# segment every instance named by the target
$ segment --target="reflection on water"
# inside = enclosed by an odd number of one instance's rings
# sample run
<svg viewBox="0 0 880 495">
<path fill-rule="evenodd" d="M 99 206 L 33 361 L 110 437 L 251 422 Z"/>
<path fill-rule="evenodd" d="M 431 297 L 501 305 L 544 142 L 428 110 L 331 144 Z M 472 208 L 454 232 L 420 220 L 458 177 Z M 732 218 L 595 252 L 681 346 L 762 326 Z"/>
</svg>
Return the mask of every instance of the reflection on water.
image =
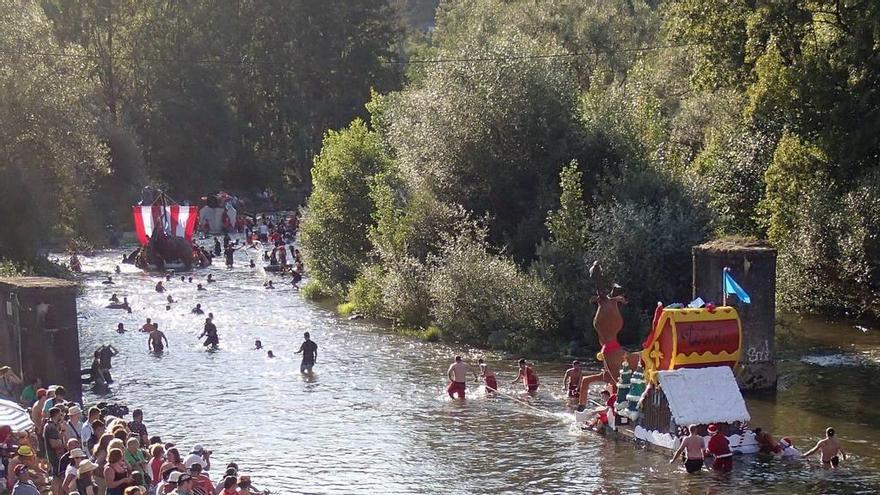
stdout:
<svg viewBox="0 0 880 495">
<path fill-rule="evenodd" d="M 776 396 L 749 398 L 754 423 L 794 439 L 797 447 L 811 445 L 826 425 L 834 423 L 844 444 L 856 456 L 839 472 L 824 471 L 814 463 L 741 457 L 731 475 L 721 476 L 706 472 L 690 477 L 661 455 L 644 451 L 630 444 L 572 430 L 561 392 L 562 361 L 537 363 L 543 386 L 536 398 L 521 397 L 519 387 L 508 384 L 515 374 L 514 360 L 497 363 L 501 391 L 524 398 L 545 414 L 505 398 L 486 398 L 472 385 L 467 402 L 451 402 L 445 395 L 445 369 L 456 352 L 474 361 L 482 352 L 416 341 L 364 322 L 350 322 L 307 302 L 276 278 L 276 291 L 263 290 L 264 273 L 249 269 L 243 257 L 233 271 L 218 266 L 196 273 L 193 284 L 173 278 L 165 295 L 152 290 L 158 279 L 124 266 L 115 286 L 102 286 L 99 278 L 112 271 L 123 252 L 111 251 L 83 260 L 87 283 L 79 302 L 84 367 L 90 363 L 90 352 L 101 343 L 112 343 L 121 353 L 113 362 L 114 389 L 101 398 L 144 409 L 149 432 L 187 448 L 198 442 L 215 451 L 215 467 L 235 459 L 261 486 L 279 493 L 732 493 L 876 493 L 880 398 L 871 393 L 878 369 L 861 361 L 854 365 L 818 364 L 799 359 L 807 354 L 872 352 L 880 347 L 875 335 L 859 337 L 858 348 L 834 349 L 834 342 L 852 342 L 848 335 L 817 342 L 804 333 L 790 339 L 804 346 L 781 363 L 785 389 Z M 220 337 L 220 351 L 207 353 L 198 339 L 204 319 L 189 313 L 196 303 L 214 314 Z M 147 354 L 147 336 L 136 331 L 148 316 L 159 322 L 171 346 L 161 358 Z M 296 352 L 306 330 L 319 345 L 315 375 L 307 379 L 299 375 Z M 112 291 L 129 298 L 133 314 L 103 309 Z M 211 272 L 218 281 L 199 293 L 194 286 Z M 119 321 L 131 330 L 124 335 L 114 333 Z M 165 311 L 167 293 L 179 301 Z M 263 351 L 252 350 L 255 339 L 263 340 Z M 264 355 L 269 348 L 279 357 L 269 360 Z M 87 403 L 100 398 L 88 392 Z M 490 363 L 501 357 L 489 354 Z"/>
</svg>

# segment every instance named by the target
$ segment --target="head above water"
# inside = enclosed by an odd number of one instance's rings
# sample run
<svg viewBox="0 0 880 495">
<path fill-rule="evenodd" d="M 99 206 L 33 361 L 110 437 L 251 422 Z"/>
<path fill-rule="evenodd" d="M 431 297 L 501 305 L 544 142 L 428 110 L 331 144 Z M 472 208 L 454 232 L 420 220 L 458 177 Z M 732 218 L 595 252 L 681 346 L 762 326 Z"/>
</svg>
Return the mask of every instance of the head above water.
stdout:
<svg viewBox="0 0 880 495">
<path fill-rule="evenodd" d="M 272 350 L 268 350 L 267 355 L 268 358 L 273 358 L 275 357 Z"/>
<path fill-rule="evenodd" d="M 254 344 L 257 349 L 258 349 L 262 348 L 262 344 L 260 340 L 255 340 L 255 344 Z"/>
</svg>

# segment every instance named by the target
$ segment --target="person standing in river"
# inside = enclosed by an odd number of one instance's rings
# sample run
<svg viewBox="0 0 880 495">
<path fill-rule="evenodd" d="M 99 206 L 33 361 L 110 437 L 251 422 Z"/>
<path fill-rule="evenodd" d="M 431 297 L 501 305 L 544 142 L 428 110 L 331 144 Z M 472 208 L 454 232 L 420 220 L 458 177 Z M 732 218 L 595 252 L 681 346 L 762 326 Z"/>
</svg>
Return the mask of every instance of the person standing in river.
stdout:
<svg viewBox="0 0 880 495">
<path fill-rule="evenodd" d="M 454 362 L 449 367 L 447 373 L 449 384 L 447 388 L 447 392 L 450 398 L 457 398 L 460 400 L 465 400 L 467 374 L 470 370 L 470 366 L 464 362 L 461 356 L 455 356 Z"/>
<path fill-rule="evenodd" d="M 169 345 L 167 338 L 164 333 L 158 330 L 158 323 L 153 323 L 151 331 L 148 338 L 148 347 L 150 351 L 157 354 L 161 354 L 165 347 Z"/>
<path fill-rule="evenodd" d="M 804 453 L 801 457 L 806 458 L 818 451 L 820 452 L 820 460 L 823 465 L 836 469 L 839 465 L 841 458 L 846 461 L 846 455 L 835 435 L 835 430 L 831 427 L 826 428 L 826 437 L 818 442 L 815 447 Z"/>
<path fill-rule="evenodd" d="M 217 349 L 219 344 L 219 339 L 216 326 L 212 323 L 212 318 L 208 317 L 210 318 L 206 318 L 204 328 L 202 333 L 199 337 L 200 340 L 203 337 L 207 337 L 204 342 L 204 346 L 209 346 L 213 349 Z"/>
<path fill-rule="evenodd" d="M 701 471 L 704 460 L 705 443 L 703 437 L 697 434 L 697 425 L 690 425 L 688 429 L 689 435 L 682 439 L 681 443 L 669 463 L 674 463 L 681 455 L 684 451 L 685 457 L 684 465 L 687 472 L 692 474 Z"/>
<path fill-rule="evenodd" d="M 537 375 L 532 368 L 532 367 L 528 365 L 525 359 L 520 359 L 518 363 L 519 365 L 519 373 L 515 379 L 510 383 L 514 385 L 517 381 L 522 380 L 524 385 L 529 393 L 532 393 L 537 391 L 539 384 Z"/>
<path fill-rule="evenodd" d="M 567 393 L 569 398 L 577 399 L 579 396 L 579 390 L 582 374 L 581 366 L 579 361 L 576 360 L 572 362 L 572 367 L 565 372 L 563 382 L 563 391 Z"/>
<path fill-rule="evenodd" d="M 300 369 L 301 373 L 305 373 L 312 374 L 312 368 L 316 362 L 317 356 L 317 344 L 310 339 L 310 332 L 304 332 L 304 340 L 299 350 L 294 353 L 298 354 L 302 352 L 303 356 Z"/>
</svg>

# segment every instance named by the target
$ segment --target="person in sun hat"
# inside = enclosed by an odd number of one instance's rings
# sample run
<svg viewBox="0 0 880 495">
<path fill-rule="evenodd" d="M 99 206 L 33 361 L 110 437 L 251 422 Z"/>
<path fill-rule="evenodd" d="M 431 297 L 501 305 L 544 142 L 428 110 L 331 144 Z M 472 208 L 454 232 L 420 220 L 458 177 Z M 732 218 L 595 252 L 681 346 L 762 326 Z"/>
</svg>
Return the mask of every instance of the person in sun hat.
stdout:
<svg viewBox="0 0 880 495">
<path fill-rule="evenodd" d="M 193 495 L 193 481 L 192 477 L 188 474 L 184 473 L 180 473 L 177 479 L 177 486 L 175 490 L 170 493 L 180 495 Z"/>
<path fill-rule="evenodd" d="M 99 490 L 93 479 L 93 475 L 100 467 L 86 458 L 79 463 L 77 470 L 78 472 L 76 483 L 76 488 L 80 495 L 97 495 Z"/>
<path fill-rule="evenodd" d="M 87 457 L 82 449 L 79 440 L 72 438 L 67 441 L 67 452 L 59 458 L 59 469 L 63 471 L 61 487 L 61 493 L 68 493 L 74 489 L 73 485 L 78 473 L 78 466 L 81 461 Z"/>
<path fill-rule="evenodd" d="M 728 472 L 732 470 L 733 466 L 733 454 L 729 447 L 729 442 L 727 436 L 720 432 L 716 424 L 708 424 L 707 431 L 710 436 L 706 451 L 714 457 L 714 461 L 712 468 L 717 471 Z"/>
</svg>

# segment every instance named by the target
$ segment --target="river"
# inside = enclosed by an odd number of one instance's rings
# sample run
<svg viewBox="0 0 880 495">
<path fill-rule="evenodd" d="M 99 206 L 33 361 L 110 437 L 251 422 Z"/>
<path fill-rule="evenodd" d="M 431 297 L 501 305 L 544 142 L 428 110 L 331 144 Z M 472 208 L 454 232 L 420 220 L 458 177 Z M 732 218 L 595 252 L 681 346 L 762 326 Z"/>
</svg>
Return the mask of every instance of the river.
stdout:
<svg viewBox="0 0 880 495">
<path fill-rule="evenodd" d="M 812 446 L 827 425 L 833 424 L 851 457 L 839 471 L 823 470 L 816 462 L 774 460 L 766 464 L 751 456 L 738 458 L 730 476 L 707 472 L 691 477 L 662 455 L 570 428 L 573 417 L 559 391 L 565 364 L 562 360 L 535 363 L 543 387 L 528 407 L 507 398 L 488 399 L 472 385 L 466 402 L 450 401 L 445 394 L 445 371 L 455 353 L 473 361 L 484 355 L 497 369 L 502 392 L 519 395 L 521 386 L 510 385 L 516 366 L 511 357 L 469 348 L 422 342 L 364 321 L 350 321 L 304 299 L 286 284 L 273 291 L 262 288 L 265 273 L 249 268 L 242 252 L 234 269 L 217 266 L 194 273 L 194 283 L 172 279 L 165 295 L 153 291 L 157 278 L 123 264 L 120 276 L 112 273 L 123 252 L 115 249 L 82 259 L 86 278 L 78 303 L 83 365 L 87 367 L 97 344 L 113 344 L 121 353 L 113 360 L 113 390 L 101 396 L 87 390 L 85 403 L 105 400 L 142 408 L 150 434 L 179 445 L 183 453 L 197 442 L 214 451 L 212 474 L 220 474 L 227 461 L 236 461 L 258 486 L 279 493 L 429 493 L 450 494 L 473 493 L 695 493 L 877 493 L 880 489 L 880 395 L 875 392 L 880 369 L 880 330 L 787 317 L 781 323 L 780 392 L 747 399 L 754 425 L 791 437 L 799 448 Z M 197 339 L 205 320 L 189 313 L 196 303 L 214 314 L 220 337 L 220 350 L 208 353 Z M 148 353 L 146 335 L 136 331 L 149 316 L 158 322 L 170 341 L 170 350 L 159 358 Z M 314 377 L 300 376 L 296 352 L 306 331 L 320 345 Z M 134 313 L 103 309 L 112 293 L 128 297 Z M 218 280 L 199 293 L 194 286 L 210 272 Z M 114 275 L 116 286 L 101 285 L 106 275 Z M 121 321 L 130 332 L 118 335 L 114 329 Z M 264 351 L 252 350 L 256 339 L 263 341 Z M 168 293 L 178 302 L 165 309 Z M 265 349 L 272 349 L 278 358 L 265 358 Z"/>
</svg>

